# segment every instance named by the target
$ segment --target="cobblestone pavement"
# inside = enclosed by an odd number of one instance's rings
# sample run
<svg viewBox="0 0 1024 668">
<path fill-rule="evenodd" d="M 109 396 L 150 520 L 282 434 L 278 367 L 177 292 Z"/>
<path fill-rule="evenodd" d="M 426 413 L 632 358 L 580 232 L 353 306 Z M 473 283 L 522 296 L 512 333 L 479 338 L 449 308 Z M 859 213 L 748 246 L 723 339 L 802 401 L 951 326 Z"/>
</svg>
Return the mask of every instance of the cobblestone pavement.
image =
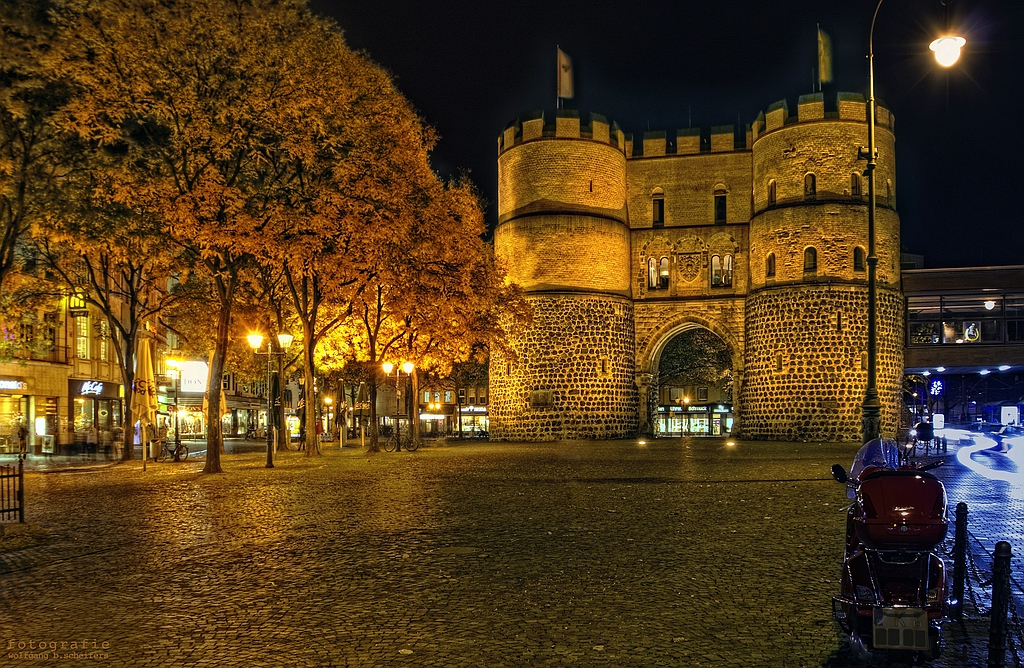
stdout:
<svg viewBox="0 0 1024 668">
<path fill-rule="evenodd" d="M 0 540 L 0 664 L 77 666 L 852 666 L 831 615 L 830 597 L 837 592 L 846 494 L 828 475 L 831 463 L 851 461 L 856 445 L 726 442 L 720 439 L 665 439 L 640 445 L 637 441 L 437 445 L 414 452 L 368 454 L 360 449 L 326 449 L 320 458 L 281 452 L 275 469 L 267 470 L 260 452 L 224 456 L 225 475 L 201 475 L 202 462 L 120 465 L 25 476 L 32 535 Z M 952 629 L 949 657 L 935 666 L 980 665 L 985 643 L 973 625 Z"/>
</svg>

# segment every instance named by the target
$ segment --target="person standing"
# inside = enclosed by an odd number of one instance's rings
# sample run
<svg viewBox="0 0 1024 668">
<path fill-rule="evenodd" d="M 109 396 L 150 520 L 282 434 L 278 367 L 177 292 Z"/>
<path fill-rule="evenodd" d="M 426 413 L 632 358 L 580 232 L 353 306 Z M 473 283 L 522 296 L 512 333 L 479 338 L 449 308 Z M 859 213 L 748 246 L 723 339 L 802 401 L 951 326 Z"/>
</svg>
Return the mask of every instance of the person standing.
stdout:
<svg viewBox="0 0 1024 668">
<path fill-rule="evenodd" d="M 20 422 L 17 433 L 19 445 L 19 453 L 26 454 L 27 450 L 29 431 L 24 423 L 25 422 Z"/>
</svg>

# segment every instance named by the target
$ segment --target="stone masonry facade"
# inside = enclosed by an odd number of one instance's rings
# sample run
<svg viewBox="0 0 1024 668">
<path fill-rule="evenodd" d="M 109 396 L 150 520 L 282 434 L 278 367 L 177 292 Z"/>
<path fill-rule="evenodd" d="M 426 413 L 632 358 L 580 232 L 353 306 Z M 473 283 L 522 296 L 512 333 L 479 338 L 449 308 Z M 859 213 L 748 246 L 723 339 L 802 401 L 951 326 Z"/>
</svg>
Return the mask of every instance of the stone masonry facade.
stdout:
<svg viewBox="0 0 1024 668">
<path fill-rule="evenodd" d="M 700 326 L 718 335 L 728 346 L 732 357 L 734 434 L 750 438 L 854 441 L 860 439 L 860 414 L 866 385 L 867 185 L 857 150 L 867 142 L 864 97 L 841 93 L 827 109 L 822 94 L 802 96 L 792 117 L 785 101 L 773 104 L 749 126 L 653 132 L 634 138 L 600 115 L 558 110 L 553 119 L 537 113 L 511 123 L 498 139 L 498 225 L 493 243 L 512 280 L 522 286 L 535 310 L 532 327 L 512 338 L 512 359 L 495 352 L 490 362 L 491 438 L 525 440 L 616 437 L 651 433 L 657 409 L 658 363 L 665 344 L 682 331 Z M 878 304 L 878 387 L 883 406 L 882 433 L 894 433 L 902 370 L 903 304 L 899 288 L 899 220 L 895 207 L 895 145 L 892 114 L 880 106 L 876 114 L 876 233 Z"/>
</svg>

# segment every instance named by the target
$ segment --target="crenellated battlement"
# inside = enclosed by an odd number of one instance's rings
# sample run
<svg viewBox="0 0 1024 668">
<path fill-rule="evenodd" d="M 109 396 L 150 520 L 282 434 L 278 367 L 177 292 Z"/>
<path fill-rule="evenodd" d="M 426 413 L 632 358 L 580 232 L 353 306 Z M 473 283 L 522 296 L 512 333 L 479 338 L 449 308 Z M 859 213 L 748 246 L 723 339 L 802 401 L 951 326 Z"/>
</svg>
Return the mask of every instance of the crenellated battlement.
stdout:
<svg viewBox="0 0 1024 668">
<path fill-rule="evenodd" d="M 497 141 L 498 155 L 520 143 L 543 138 L 587 139 L 608 144 L 622 152 L 627 159 L 703 153 L 716 153 L 750 149 L 758 137 L 791 124 L 831 120 L 865 122 L 865 98 L 862 94 L 841 92 L 836 97 L 836 111 L 826 111 L 822 92 L 799 96 L 796 116 L 790 116 L 787 100 L 781 100 L 772 104 L 749 125 L 737 132 L 734 125 L 711 126 L 710 131 L 699 128 L 677 129 L 672 136 L 665 130 L 647 131 L 635 138 L 633 134 L 624 132 L 617 123 L 595 113 L 581 115 L 580 111 L 563 109 L 532 112 L 510 122 Z M 876 127 L 894 131 L 894 117 L 881 101 L 876 101 Z"/>
<path fill-rule="evenodd" d="M 800 96 L 798 100 L 797 112 L 796 116 L 790 116 L 787 100 L 777 101 L 768 107 L 766 111 L 759 114 L 752 125 L 752 135 L 753 141 L 763 135 L 791 124 L 831 120 L 866 122 L 866 100 L 862 94 L 841 92 L 837 94 L 836 111 L 825 111 L 824 98 L 822 92 Z M 884 128 L 894 132 L 894 117 L 881 101 L 876 100 L 876 128 Z"/>
<path fill-rule="evenodd" d="M 624 152 L 625 135 L 617 123 L 608 121 L 607 117 L 594 113 L 587 114 L 585 123 L 577 110 L 558 109 L 553 112 L 538 111 L 527 114 L 510 122 L 497 141 L 498 155 L 518 144 L 536 139 L 549 138 L 587 139 L 608 144 Z"/>
</svg>

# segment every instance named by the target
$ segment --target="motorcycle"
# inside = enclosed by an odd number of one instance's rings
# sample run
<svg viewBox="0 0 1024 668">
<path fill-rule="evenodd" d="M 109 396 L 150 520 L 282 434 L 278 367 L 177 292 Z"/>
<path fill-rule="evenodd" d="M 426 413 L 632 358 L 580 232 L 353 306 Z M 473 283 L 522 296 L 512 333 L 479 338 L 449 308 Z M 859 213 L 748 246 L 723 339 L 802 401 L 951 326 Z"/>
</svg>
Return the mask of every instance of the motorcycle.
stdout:
<svg viewBox="0 0 1024 668">
<path fill-rule="evenodd" d="M 941 625 L 947 614 L 948 600 L 947 574 L 943 559 L 934 551 L 947 535 L 948 521 L 946 492 L 942 483 L 928 471 L 945 463 L 941 459 L 916 465 L 910 463 L 894 442 L 875 439 L 864 445 L 856 455 L 849 474 L 838 463 L 832 466 L 832 476 L 848 488 L 847 494 L 853 501 L 848 510 L 840 595 L 833 598 L 833 615 L 843 632 L 849 635 L 851 648 L 861 660 L 872 660 L 878 654 L 920 662 L 938 659 L 945 648 Z"/>
</svg>

